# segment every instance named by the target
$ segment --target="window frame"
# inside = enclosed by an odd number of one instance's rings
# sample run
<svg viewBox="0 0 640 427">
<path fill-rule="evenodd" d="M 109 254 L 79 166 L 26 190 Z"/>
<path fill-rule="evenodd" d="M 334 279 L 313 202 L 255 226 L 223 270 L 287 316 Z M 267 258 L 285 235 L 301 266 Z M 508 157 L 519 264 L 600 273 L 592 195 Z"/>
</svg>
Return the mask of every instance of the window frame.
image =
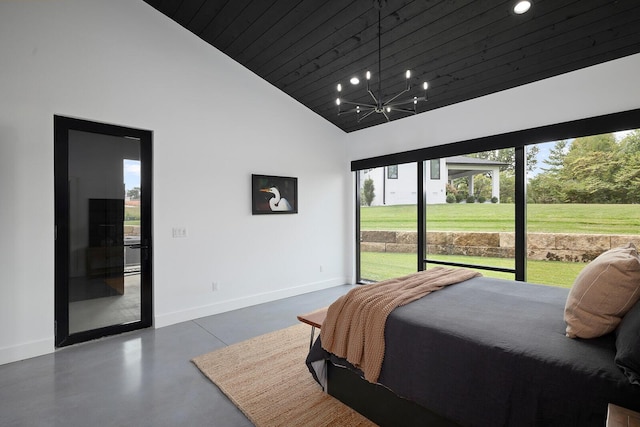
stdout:
<svg viewBox="0 0 640 427">
<path fill-rule="evenodd" d="M 440 180 L 441 178 L 440 158 L 436 159 L 430 159 L 430 179 L 433 180 Z M 437 174 L 434 174 L 434 171 L 437 171 Z M 437 164 L 437 167 L 433 167 L 436 166 Z"/>
</svg>

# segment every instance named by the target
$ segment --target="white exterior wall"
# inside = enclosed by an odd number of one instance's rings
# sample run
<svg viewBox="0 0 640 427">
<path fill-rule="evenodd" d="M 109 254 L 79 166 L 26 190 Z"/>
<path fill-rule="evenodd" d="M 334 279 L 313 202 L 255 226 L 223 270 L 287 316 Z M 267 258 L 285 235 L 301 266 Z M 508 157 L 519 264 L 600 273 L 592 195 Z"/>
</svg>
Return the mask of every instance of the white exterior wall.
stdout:
<svg viewBox="0 0 640 427">
<path fill-rule="evenodd" d="M 431 162 L 429 161 L 425 162 L 425 188 L 426 204 L 441 204 L 446 203 L 446 188 L 448 172 L 445 159 L 439 159 L 440 165 L 440 179 L 431 179 Z"/>
<path fill-rule="evenodd" d="M 415 163 L 398 165 L 398 179 L 387 179 L 387 167 L 381 167 L 370 170 L 363 173 L 360 185 L 362 186 L 365 179 L 371 178 L 374 182 L 374 188 L 375 198 L 370 206 L 395 205 L 408 205 L 417 203 L 417 168 Z M 446 203 L 446 194 L 447 172 L 445 159 L 439 159 L 440 163 L 440 179 L 431 180 L 430 167 L 430 162 L 425 162 L 425 190 L 427 197 L 427 204 L 439 204 Z"/>
<path fill-rule="evenodd" d="M 365 179 L 372 179 L 374 184 L 374 192 L 375 196 L 370 206 L 395 205 L 417 204 L 417 171 L 415 163 L 398 165 L 398 179 L 389 179 L 386 166 L 364 172 L 360 184 L 362 188 Z"/>
</svg>

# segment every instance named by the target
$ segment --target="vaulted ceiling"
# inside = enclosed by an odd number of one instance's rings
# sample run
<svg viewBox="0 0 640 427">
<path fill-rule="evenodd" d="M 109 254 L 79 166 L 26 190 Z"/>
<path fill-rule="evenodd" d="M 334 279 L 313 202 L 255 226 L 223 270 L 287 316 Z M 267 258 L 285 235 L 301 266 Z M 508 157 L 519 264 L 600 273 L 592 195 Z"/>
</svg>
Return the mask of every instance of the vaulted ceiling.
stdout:
<svg viewBox="0 0 640 427">
<path fill-rule="evenodd" d="M 359 121 L 355 113 L 338 115 L 336 85 L 341 82 L 343 87 L 341 98 L 358 103 L 372 103 L 366 91 L 364 72 L 372 71 L 371 88 L 378 97 L 378 68 L 381 72 L 382 97 L 386 100 L 405 88 L 405 69 L 412 69 L 412 90 L 399 99 L 422 95 L 421 82 L 428 81 L 427 100 L 417 104 L 417 113 L 423 112 L 640 52 L 640 0 L 534 0 L 531 10 L 522 16 L 511 13 L 514 0 L 387 0 L 381 10 L 380 67 L 378 60 L 378 11 L 371 0 L 144 0 L 149 4 L 190 31 L 346 132 L 377 125 L 387 121 L 384 115 L 375 113 Z M 391 111 L 389 120 L 401 119 L 411 114 Z M 351 76 L 358 76 L 361 81 L 357 86 L 348 83 Z"/>
</svg>

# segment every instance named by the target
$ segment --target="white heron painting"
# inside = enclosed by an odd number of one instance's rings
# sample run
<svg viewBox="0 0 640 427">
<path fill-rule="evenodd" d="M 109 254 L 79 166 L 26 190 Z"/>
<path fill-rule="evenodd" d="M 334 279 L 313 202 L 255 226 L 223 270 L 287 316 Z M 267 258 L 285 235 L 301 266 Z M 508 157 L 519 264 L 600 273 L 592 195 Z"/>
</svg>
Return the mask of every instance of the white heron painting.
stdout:
<svg viewBox="0 0 640 427">
<path fill-rule="evenodd" d="M 253 174 L 252 177 L 252 214 L 287 213 L 297 213 L 297 178 L 276 176 L 258 175 Z"/>
</svg>

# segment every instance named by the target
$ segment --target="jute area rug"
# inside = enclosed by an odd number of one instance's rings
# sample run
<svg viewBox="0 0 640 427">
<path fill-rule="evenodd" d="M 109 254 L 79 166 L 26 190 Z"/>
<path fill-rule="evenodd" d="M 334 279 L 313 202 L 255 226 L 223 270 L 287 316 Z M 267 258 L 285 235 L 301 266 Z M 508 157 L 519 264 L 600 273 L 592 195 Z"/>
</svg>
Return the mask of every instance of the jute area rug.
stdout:
<svg viewBox="0 0 640 427">
<path fill-rule="evenodd" d="M 321 387 L 314 381 L 305 364 L 305 359 L 308 352 L 310 329 L 308 325 L 301 324 L 264 335 L 194 358 L 192 362 L 233 401 L 236 406 L 258 427 L 283 426 L 317 427 L 326 426 L 364 427 L 376 426 L 371 421 L 322 391 Z"/>
</svg>

